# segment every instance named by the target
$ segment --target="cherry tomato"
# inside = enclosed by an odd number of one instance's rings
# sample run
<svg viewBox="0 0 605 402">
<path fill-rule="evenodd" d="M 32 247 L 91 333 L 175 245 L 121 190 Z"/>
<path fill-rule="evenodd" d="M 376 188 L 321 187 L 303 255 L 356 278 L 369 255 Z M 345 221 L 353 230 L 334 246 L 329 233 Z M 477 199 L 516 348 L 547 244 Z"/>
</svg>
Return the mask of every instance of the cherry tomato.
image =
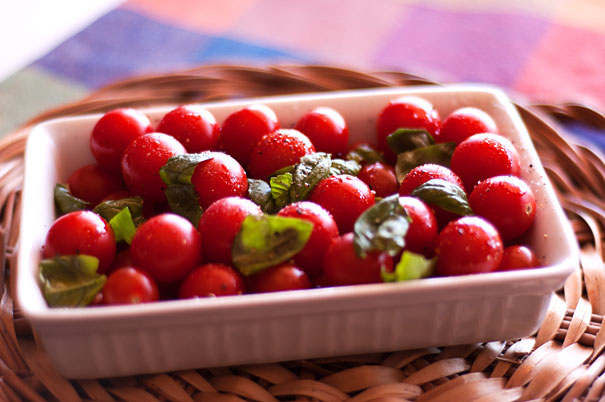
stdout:
<svg viewBox="0 0 605 402">
<path fill-rule="evenodd" d="M 399 128 L 416 128 L 425 129 L 434 137 L 441 127 L 441 120 L 438 112 L 429 101 L 419 97 L 413 96 L 405 96 L 400 98 L 390 101 L 380 113 L 377 120 L 377 140 L 379 149 L 384 153 L 387 160 L 391 162 L 395 160 L 395 155 L 388 146 L 387 141 L 387 136 Z"/>
<path fill-rule="evenodd" d="M 311 141 L 317 151 L 335 154 L 345 153 L 347 149 L 347 145 L 349 137 L 349 131 L 346 123 L 342 115 L 337 111 L 328 107 L 318 107 L 302 116 L 298 121 L 295 128 L 306 135 Z"/>
<path fill-rule="evenodd" d="M 306 273 L 294 265 L 286 263 L 267 268 L 255 274 L 247 279 L 248 289 L 251 293 L 262 293 L 282 291 L 292 290 L 307 289 L 311 287 L 310 279 Z"/>
<path fill-rule="evenodd" d="M 477 183 L 490 177 L 502 175 L 509 175 L 520 176 L 520 165 L 519 154 L 511 142 L 504 137 L 497 134 L 488 134 L 476 134 L 464 140 L 456 147 L 452 156 L 450 167 L 461 179 L 465 186 L 466 191 L 470 193 Z"/>
<path fill-rule="evenodd" d="M 490 223 L 482 218 L 474 216 L 465 216 L 449 223 L 439 234 L 437 238 L 436 253 L 438 258 L 436 270 L 437 275 L 448 276 L 490 272 L 497 270 L 502 259 L 503 253 L 503 244 L 497 229 Z"/>
<path fill-rule="evenodd" d="M 58 218 L 52 225 L 47 234 L 44 246 L 44 257 L 49 258 L 59 255 L 71 255 L 82 254 L 94 256 L 99 259 L 98 273 L 104 273 L 110 268 L 116 252 L 116 241 L 113 231 L 109 225 L 102 217 L 91 211 L 76 211 L 64 215 Z"/>
<path fill-rule="evenodd" d="M 539 261 L 535 254 L 529 247 L 522 245 L 512 245 L 504 249 L 503 257 L 498 270 L 502 271 L 522 269 L 539 267 L 540 265 Z"/>
<path fill-rule="evenodd" d="M 495 225 L 504 241 L 511 240 L 525 233 L 533 223 L 536 212 L 536 202 L 532 191 L 524 181 L 514 176 L 496 176 L 478 183 L 469 196 L 469 203 L 475 214 L 483 217 Z"/>
<path fill-rule="evenodd" d="M 440 131 L 435 136 L 435 141 L 439 143 L 446 142 L 454 142 L 459 143 L 474 134 L 487 133 L 499 133 L 496 124 L 490 115 L 480 109 L 472 107 L 465 107 L 456 110 L 447 117 L 444 121 Z"/>
<path fill-rule="evenodd" d="M 272 109 L 265 105 L 256 104 L 248 106 L 229 115 L 222 125 L 221 131 L 220 142 L 221 148 L 227 153 L 232 156 L 245 167 L 247 167 L 252 151 L 259 140 L 265 135 L 273 132 L 278 129 L 280 125 L 277 117 Z"/>
<path fill-rule="evenodd" d="M 117 173 L 108 171 L 97 164 L 90 164 L 82 167 L 73 172 L 68 179 L 67 184 L 72 195 L 88 202 L 94 206 L 101 202 L 104 198 L 113 193 L 124 190 L 124 185 L 121 176 Z"/>
<path fill-rule="evenodd" d="M 278 212 L 278 216 L 293 217 L 303 219 L 313 223 L 313 229 L 311 235 L 304 248 L 298 253 L 293 258 L 297 266 L 303 270 L 312 278 L 318 277 L 321 273 L 323 258 L 331 240 L 339 235 L 338 228 L 331 214 L 319 205 L 309 201 L 301 201 L 287 205 Z"/>
<path fill-rule="evenodd" d="M 117 252 L 115 256 L 111 266 L 110 273 L 118 269 L 123 267 L 134 266 L 133 262 L 131 257 L 129 248 Z"/>
<path fill-rule="evenodd" d="M 90 146 L 92 154 L 100 165 L 106 169 L 119 172 L 121 159 L 124 151 L 129 144 L 136 138 L 146 133 L 152 132 L 153 128 L 148 117 L 141 113 L 131 108 L 120 108 L 108 112 L 101 117 L 94 127 L 90 139 Z"/>
<path fill-rule="evenodd" d="M 369 188 L 375 192 L 375 196 L 383 198 L 398 192 L 399 187 L 394 168 L 391 166 L 377 161 L 376 163 L 364 165 L 357 176 L 360 179 L 369 186 Z"/>
<path fill-rule="evenodd" d="M 219 200 L 210 205 L 203 213 L 198 225 L 199 230 L 202 234 L 204 239 L 202 246 L 205 261 L 232 265 L 232 245 L 244 219 L 249 215 L 261 215 L 262 211 L 259 206 L 247 199 L 238 197 L 227 197 Z"/>
<path fill-rule="evenodd" d="M 159 283 L 166 283 L 181 280 L 200 263 L 202 252 L 202 241 L 200 233 L 189 221 L 178 215 L 170 213 L 165 213 L 151 218 L 138 227 L 131 244 L 130 251 L 132 260 L 136 266 L 148 272 Z"/>
<path fill-rule="evenodd" d="M 337 224 L 340 233 L 346 233 L 352 231 L 355 222 L 360 215 L 368 208 L 374 204 L 375 200 L 374 194 L 366 184 L 357 177 L 349 175 L 335 175 L 322 180 L 311 193 L 309 200 L 318 204 L 328 211 L 332 216 Z"/>
<path fill-rule="evenodd" d="M 157 285 L 153 278 L 146 272 L 140 269 L 130 266 L 126 266 L 113 271 L 108 277 L 102 292 L 103 296 L 103 303 L 108 305 L 135 304 L 157 301 L 159 298 L 159 293 Z"/>
<path fill-rule="evenodd" d="M 407 232 L 405 236 L 405 250 L 420 254 L 430 258 L 434 253 L 435 241 L 438 234 L 438 227 L 437 220 L 433 211 L 430 207 L 418 198 L 405 196 L 399 198 L 399 202 L 406 212 L 411 221 Z"/>
<path fill-rule="evenodd" d="M 244 293 L 245 289 L 243 280 L 240 274 L 235 270 L 229 266 L 222 264 L 214 264 L 210 263 L 198 267 L 191 272 L 183 281 L 180 287 L 179 294 L 179 298 L 184 299 L 188 298 L 236 295 Z"/>
<path fill-rule="evenodd" d="M 128 188 L 133 194 L 138 195 L 150 201 L 166 201 L 164 191 L 166 187 L 159 174 L 160 168 L 165 165 L 170 157 L 186 153 L 185 148 L 173 137 L 166 134 L 158 133 L 151 133 L 142 135 L 131 142 L 124 152 L 122 160 L 122 175 Z"/>
<path fill-rule="evenodd" d="M 126 198 L 131 197 L 131 194 L 126 190 L 118 190 L 118 191 L 110 193 L 101 200 L 104 201 L 111 201 L 120 200 Z"/>
<path fill-rule="evenodd" d="M 198 164 L 191 178 L 191 182 L 198 196 L 198 203 L 204 209 L 217 200 L 223 198 L 230 196 L 245 196 L 248 188 L 248 183 L 246 174 L 242 166 L 232 157 L 222 152 L 209 152 L 212 158 Z"/>
<path fill-rule="evenodd" d="M 207 150 L 214 150 L 218 149 L 220 130 L 220 126 L 217 122 L 213 114 L 204 108 L 198 105 L 183 105 L 172 110 L 165 115 L 158 124 L 156 131 L 170 135 L 176 138 L 186 149 L 188 153 L 198 153 Z"/>
<path fill-rule="evenodd" d="M 382 282 L 381 273 L 381 268 L 391 272 L 393 268 L 393 259 L 387 253 L 368 253 L 365 258 L 358 257 L 355 251 L 353 243 L 354 237 L 353 233 L 347 233 L 334 239 L 330 244 L 324 258 L 323 274 L 323 279 L 326 286 L 337 286 L 370 283 L 377 283 Z"/>
<path fill-rule="evenodd" d="M 291 129 L 280 129 L 263 137 L 255 146 L 250 157 L 248 168 L 251 177 L 258 179 L 266 179 L 272 174 L 278 170 L 298 163 L 303 156 L 315 152 L 315 149 L 309 138 L 297 130 Z"/>
</svg>

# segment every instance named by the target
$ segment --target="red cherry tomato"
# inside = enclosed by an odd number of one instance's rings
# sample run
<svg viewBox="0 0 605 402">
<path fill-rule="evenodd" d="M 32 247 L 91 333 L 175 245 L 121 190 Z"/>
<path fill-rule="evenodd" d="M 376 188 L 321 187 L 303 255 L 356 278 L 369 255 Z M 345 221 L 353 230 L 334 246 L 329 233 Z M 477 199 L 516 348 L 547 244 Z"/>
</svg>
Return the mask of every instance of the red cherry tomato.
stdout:
<svg viewBox="0 0 605 402">
<path fill-rule="evenodd" d="M 536 212 L 536 202 L 532 191 L 524 181 L 514 176 L 496 176 L 478 183 L 469 196 L 469 203 L 474 213 L 486 219 L 495 225 L 504 241 L 514 239 L 527 231 L 533 223 Z"/>
<path fill-rule="evenodd" d="M 438 112 L 429 101 L 419 97 L 413 96 L 405 96 L 391 101 L 380 113 L 377 120 L 377 140 L 379 149 L 384 153 L 388 161 L 395 161 L 395 155 L 388 146 L 387 141 L 387 136 L 399 128 L 416 128 L 425 129 L 433 136 L 438 132 L 441 126 L 441 120 Z"/>
<path fill-rule="evenodd" d="M 109 225 L 102 217 L 91 211 L 76 211 L 64 215 L 58 218 L 52 225 L 47 234 L 44 247 L 44 257 L 49 258 L 59 255 L 71 255 L 82 254 L 94 256 L 99 259 L 98 273 L 104 273 L 110 268 L 116 252 L 116 241 L 113 231 Z"/>
<path fill-rule="evenodd" d="M 271 108 L 265 105 L 256 104 L 248 106 L 229 115 L 222 125 L 221 131 L 220 142 L 221 148 L 227 153 L 233 157 L 245 167 L 248 165 L 249 159 L 253 149 L 258 141 L 265 135 L 273 132 L 279 128 L 280 126 L 277 116 Z"/>
<path fill-rule="evenodd" d="M 490 177 L 502 175 L 509 175 L 520 176 L 520 160 L 518 152 L 509 140 L 497 134 L 476 134 L 461 142 L 455 149 L 451 160 L 450 169 L 460 177 L 464 184 L 467 192 L 471 192 L 474 187 L 477 183 Z"/>
<path fill-rule="evenodd" d="M 399 203 L 404 209 L 411 220 L 408 230 L 405 236 L 405 250 L 406 250 L 431 258 L 434 254 L 435 241 L 438 234 L 438 224 L 434 213 L 432 209 L 419 199 L 412 197 L 405 196 L 399 198 Z"/>
<path fill-rule="evenodd" d="M 229 266 L 222 264 L 205 264 L 193 270 L 183 281 L 180 287 L 179 294 L 179 298 L 183 299 L 199 297 L 206 297 L 236 295 L 244 293 L 245 289 L 243 280 L 240 274 L 235 270 Z"/>
<path fill-rule="evenodd" d="M 263 137 L 255 146 L 250 157 L 248 168 L 251 177 L 258 179 L 266 179 L 272 174 L 278 170 L 298 163 L 303 156 L 315 152 L 315 149 L 309 138 L 297 130 L 291 129 L 280 129 Z"/>
<path fill-rule="evenodd" d="M 355 222 L 360 215 L 368 208 L 374 204 L 375 200 L 374 194 L 366 184 L 358 178 L 350 175 L 335 175 L 322 180 L 311 193 L 310 197 L 310 201 L 317 203 L 329 212 L 332 216 L 337 224 L 340 233 L 346 233 L 352 231 Z"/>
<path fill-rule="evenodd" d="M 328 107 L 318 107 L 302 116 L 296 124 L 295 128 L 306 135 L 311 141 L 317 151 L 335 154 L 346 153 L 347 147 L 349 136 L 349 131 L 346 123 L 342 115 L 337 111 Z"/>
<path fill-rule="evenodd" d="M 111 266 L 110 273 L 120 268 L 125 267 L 131 266 L 130 267 L 134 266 L 133 262 L 131 257 L 129 248 L 122 250 L 116 254 Z"/>
<path fill-rule="evenodd" d="M 101 202 L 104 198 L 113 193 L 124 190 L 124 185 L 121 176 L 117 173 L 106 170 L 97 164 L 89 164 L 78 169 L 70 175 L 67 182 L 71 194 L 90 203 L 94 206 Z"/>
<path fill-rule="evenodd" d="M 503 257 L 498 270 L 502 271 L 522 269 L 539 267 L 540 265 L 539 261 L 535 254 L 529 247 L 522 245 L 512 245 L 504 249 Z"/>
<path fill-rule="evenodd" d="M 448 276 L 490 272 L 497 270 L 502 259 L 503 251 L 503 244 L 497 229 L 485 219 L 474 216 L 465 216 L 449 223 L 439 234 L 437 238 L 436 254 L 438 258 L 436 270 L 437 275 Z"/>
<path fill-rule="evenodd" d="M 303 270 L 312 278 L 320 277 L 323 262 L 323 258 L 331 240 L 339 235 L 338 228 L 331 214 L 319 205 L 309 201 L 301 201 L 284 206 L 278 213 L 279 216 L 292 217 L 303 219 L 313 223 L 313 229 L 311 235 L 304 248 L 298 253 L 293 258 L 297 266 Z"/>
<path fill-rule="evenodd" d="M 153 128 L 148 117 L 141 113 L 131 108 L 120 108 L 108 112 L 100 118 L 94 127 L 90 139 L 90 146 L 92 154 L 100 165 L 106 169 L 119 172 L 121 159 L 124 151 L 129 144 L 136 138 L 146 133 L 152 132 Z"/>
<path fill-rule="evenodd" d="M 186 153 L 185 148 L 173 137 L 166 134 L 158 133 L 149 133 L 141 136 L 132 141 L 125 151 L 122 160 L 122 176 L 128 188 L 133 194 L 138 195 L 150 201 L 166 201 L 164 191 L 166 187 L 159 174 L 160 168 L 165 165 L 170 157 Z"/>
<path fill-rule="evenodd" d="M 475 134 L 486 133 L 499 133 L 496 124 L 490 115 L 480 109 L 472 107 L 465 107 L 456 110 L 445 119 L 440 131 L 435 136 L 435 141 L 439 143 L 446 142 L 453 142 L 460 143 L 465 139 Z"/>
<path fill-rule="evenodd" d="M 388 254 L 382 253 L 368 253 L 365 258 L 359 258 L 355 252 L 353 243 L 354 237 L 353 233 L 347 233 L 332 240 L 324 258 L 323 279 L 326 286 L 337 286 L 370 283 L 377 283 L 382 282 L 381 273 L 382 268 L 388 271 L 392 271 L 393 267 L 393 259 Z"/>
<path fill-rule="evenodd" d="M 375 196 L 383 198 L 398 192 L 399 186 L 394 169 L 392 166 L 378 162 L 372 164 L 364 165 L 357 176 L 360 179 L 365 183 L 375 192 Z"/>
<path fill-rule="evenodd" d="M 204 108 L 198 105 L 183 105 L 172 110 L 166 114 L 158 124 L 156 131 L 170 135 L 174 137 L 186 148 L 188 153 L 198 153 L 207 150 L 214 150 L 218 149 L 220 130 L 220 126 L 217 122 L 213 114 Z"/>
<path fill-rule="evenodd" d="M 248 289 L 250 293 L 262 293 L 282 291 L 292 290 L 307 289 L 311 287 L 311 283 L 307 274 L 297 267 L 291 264 L 284 263 L 273 267 L 267 268 L 252 276 L 247 279 Z"/>
<path fill-rule="evenodd" d="M 202 235 L 204 240 L 202 244 L 203 253 L 205 261 L 221 263 L 228 265 L 232 265 L 232 245 L 244 219 L 249 215 L 261 215 L 262 211 L 259 206 L 247 199 L 236 197 L 227 197 L 219 200 L 210 205 L 203 213 L 198 225 L 199 231 Z"/>
<path fill-rule="evenodd" d="M 173 213 L 165 213 L 151 218 L 138 227 L 131 244 L 130 251 L 132 260 L 136 266 L 145 270 L 159 283 L 167 283 L 181 280 L 200 263 L 202 252 L 202 241 L 199 231 L 187 220 Z"/>
<path fill-rule="evenodd" d="M 191 182 L 198 196 L 198 202 L 201 207 L 205 209 L 214 202 L 222 198 L 230 196 L 245 196 L 248 188 L 248 183 L 246 173 L 240 164 L 232 157 L 222 152 L 209 152 L 212 158 L 198 164 L 191 178 Z"/>
<path fill-rule="evenodd" d="M 102 292 L 103 296 L 103 303 L 109 305 L 134 304 L 157 301 L 159 298 L 159 291 L 156 283 L 150 275 L 144 271 L 131 266 L 126 266 L 113 271 L 108 277 Z"/>
</svg>

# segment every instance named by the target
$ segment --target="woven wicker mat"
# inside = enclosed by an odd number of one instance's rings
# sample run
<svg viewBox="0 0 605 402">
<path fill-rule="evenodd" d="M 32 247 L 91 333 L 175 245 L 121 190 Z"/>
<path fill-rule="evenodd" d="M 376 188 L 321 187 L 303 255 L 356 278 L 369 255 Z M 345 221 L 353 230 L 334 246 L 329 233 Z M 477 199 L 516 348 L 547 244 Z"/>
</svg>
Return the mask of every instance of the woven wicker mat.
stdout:
<svg viewBox="0 0 605 402">
<path fill-rule="evenodd" d="M 601 129 L 605 128 L 605 116 L 580 105 L 537 105 L 518 108 L 530 131 L 541 158 L 572 224 L 581 247 L 581 268 L 571 276 L 553 301 L 540 329 L 532 337 L 508 341 L 357 356 L 216 369 L 203 369 L 104 380 L 68 381 L 54 372 L 26 322 L 12 302 L 8 267 L 13 267 L 17 241 L 24 145 L 30 125 L 57 116 L 103 111 L 119 106 L 145 106 L 252 96 L 371 87 L 435 84 L 422 78 L 399 72 L 368 73 L 324 66 L 291 66 L 259 68 L 214 65 L 163 75 L 140 77 L 108 86 L 80 101 L 45 113 L 37 117 L 26 127 L 0 141 L 0 186 L 2 253 L 5 275 L 1 275 L 0 326 L 0 400 L 13 401 L 73 400 L 184 401 L 253 401 L 302 400 L 339 401 L 351 398 L 355 401 L 427 400 L 500 400 L 600 400 L 605 393 L 605 331 L 601 330 L 605 308 L 605 278 L 601 233 L 605 223 L 605 158 L 593 147 L 582 145 L 557 124 L 563 119 L 582 122 Z"/>
</svg>

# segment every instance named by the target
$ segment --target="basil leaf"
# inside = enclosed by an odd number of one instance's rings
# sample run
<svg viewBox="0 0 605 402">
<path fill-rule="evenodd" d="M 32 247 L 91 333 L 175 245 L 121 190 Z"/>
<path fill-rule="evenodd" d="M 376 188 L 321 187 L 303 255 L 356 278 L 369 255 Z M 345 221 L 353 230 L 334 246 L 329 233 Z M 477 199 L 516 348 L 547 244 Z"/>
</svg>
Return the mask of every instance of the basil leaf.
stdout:
<svg viewBox="0 0 605 402">
<path fill-rule="evenodd" d="M 288 173 L 293 173 L 295 169 L 296 165 L 290 165 L 276 171 L 272 174 L 269 176 L 272 177 L 277 176 Z"/>
<path fill-rule="evenodd" d="M 414 168 L 423 164 L 432 163 L 448 167 L 456 144 L 455 142 L 446 142 L 412 150 L 398 154 L 396 165 L 396 173 L 398 181 L 401 182 L 407 173 Z"/>
<path fill-rule="evenodd" d="M 176 155 L 170 158 L 165 165 L 160 168 L 160 176 L 166 185 L 177 184 L 191 184 L 191 177 L 195 169 L 199 163 L 209 160 L 213 158 L 210 152 L 202 152 L 204 153 Z"/>
<path fill-rule="evenodd" d="M 126 243 L 130 245 L 136 231 L 136 226 L 132 218 L 129 208 L 125 207 L 125 208 L 109 220 L 109 224 L 113 230 L 115 238 L 117 242 L 122 241 L 126 241 Z"/>
<path fill-rule="evenodd" d="M 267 215 L 256 216 L 251 214 L 245 218 L 238 233 L 235 238 L 232 250 L 233 264 L 245 276 L 251 275 L 265 268 L 276 265 L 287 260 L 303 249 L 308 240 L 314 225 L 308 221 L 296 218 Z"/>
<path fill-rule="evenodd" d="M 319 182 L 325 178 L 330 176 L 331 157 L 328 153 L 317 152 L 302 157 L 299 163 L 295 166 L 293 174 L 293 182 L 290 191 L 290 198 L 291 202 L 306 200 L 311 192 Z"/>
<path fill-rule="evenodd" d="M 102 202 L 92 210 L 109 222 L 126 207 L 128 209 L 132 220 L 137 227 L 145 221 L 143 214 L 143 198 L 137 196 L 133 196 L 118 200 L 110 200 Z"/>
<path fill-rule="evenodd" d="M 171 184 L 166 187 L 165 194 L 171 211 L 187 219 L 196 227 L 198 224 L 203 212 L 198 202 L 198 196 L 194 188 L 191 184 Z"/>
<path fill-rule="evenodd" d="M 346 160 L 351 160 L 361 164 L 365 163 L 370 164 L 378 162 L 384 162 L 384 159 L 382 155 L 370 146 L 366 144 L 361 144 L 354 149 L 349 152 L 345 157 Z"/>
<path fill-rule="evenodd" d="M 96 295 L 103 287 L 106 280 L 106 276 L 97 274 L 98 260 L 95 256 L 81 255 L 72 255 L 56 256 L 50 259 L 42 260 L 39 265 L 39 278 L 43 294 L 49 306 L 54 307 L 79 307 L 89 305 Z"/>
<path fill-rule="evenodd" d="M 402 254 L 400 261 L 396 266 L 393 272 L 388 272 L 384 269 L 381 270 L 381 275 L 384 282 L 394 282 L 425 278 L 431 276 L 434 272 L 437 260 L 437 258 L 428 259 L 422 255 L 405 250 Z"/>
<path fill-rule="evenodd" d="M 56 208 L 59 215 L 63 215 L 72 212 L 80 210 L 84 210 L 89 208 L 89 204 L 85 201 L 72 195 L 66 186 L 60 184 L 56 184 L 54 191 L 54 199 Z"/>
<path fill-rule="evenodd" d="M 277 210 L 281 209 L 281 208 L 290 203 L 289 191 L 292 185 L 293 178 L 291 173 L 285 173 L 270 178 L 271 195 L 275 202 L 275 206 Z"/>
<path fill-rule="evenodd" d="M 346 174 L 354 176 L 357 176 L 361 169 L 361 165 L 357 162 L 352 160 L 334 159 L 331 162 L 330 171 L 330 175 L 335 175 Z"/>
<path fill-rule="evenodd" d="M 396 255 L 405 245 L 404 237 L 409 227 L 409 217 L 399 202 L 399 195 L 395 194 L 383 199 L 362 213 L 354 225 L 354 246 L 357 254 L 362 258 L 369 252 L 379 251 L 380 252 L 386 252 L 392 256 Z"/>
<path fill-rule="evenodd" d="M 431 179 L 414 189 L 410 195 L 419 198 L 425 202 L 439 207 L 447 211 L 460 215 L 472 215 L 473 213 L 469 203 L 465 192 L 461 187 L 457 185 L 442 179 Z"/>
<path fill-rule="evenodd" d="M 414 129 L 400 128 L 387 136 L 387 144 L 392 151 L 396 154 L 420 148 L 423 148 L 435 144 L 433 137 L 424 129 Z"/>
<path fill-rule="evenodd" d="M 262 180 L 258 179 L 252 179 L 248 178 L 248 190 L 247 192 L 248 198 L 256 204 L 260 206 L 262 211 L 267 214 L 276 212 L 277 210 L 275 203 L 275 201 L 272 196 L 272 190 L 270 185 L 266 182 Z"/>
</svg>

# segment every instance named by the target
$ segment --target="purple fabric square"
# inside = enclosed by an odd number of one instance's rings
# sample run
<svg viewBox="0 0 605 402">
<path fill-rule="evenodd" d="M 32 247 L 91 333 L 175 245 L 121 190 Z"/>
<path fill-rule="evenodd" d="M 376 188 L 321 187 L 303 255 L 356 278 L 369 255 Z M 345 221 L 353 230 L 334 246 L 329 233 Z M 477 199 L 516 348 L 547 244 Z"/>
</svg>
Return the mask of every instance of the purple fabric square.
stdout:
<svg viewBox="0 0 605 402">
<path fill-rule="evenodd" d="M 436 72 L 449 80 L 476 82 L 487 82 L 506 87 L 511 86 L 543 34 L 550 24 L 543 20 L 529 16 L 499 13 L 444 11 L 421 7 L 411 7 L 406 17 L 384 42 L 376 54 L 375 63 L 382 67 L 401 69 L 424 75 Z"/>
</svg>

